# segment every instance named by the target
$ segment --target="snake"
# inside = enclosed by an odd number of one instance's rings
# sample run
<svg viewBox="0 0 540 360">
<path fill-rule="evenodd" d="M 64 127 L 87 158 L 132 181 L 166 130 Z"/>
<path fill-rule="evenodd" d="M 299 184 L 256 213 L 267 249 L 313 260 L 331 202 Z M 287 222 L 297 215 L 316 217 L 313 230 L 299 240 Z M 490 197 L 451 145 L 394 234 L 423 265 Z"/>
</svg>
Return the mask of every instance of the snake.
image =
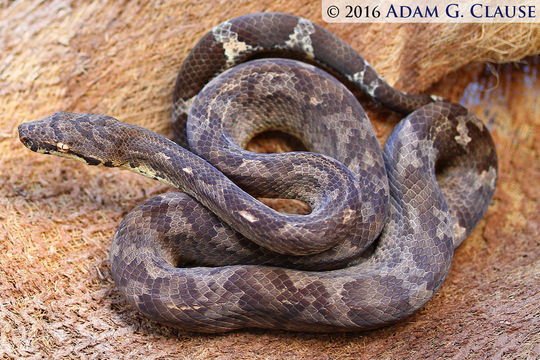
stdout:
<svg viewBox="0 0 540 360">
<path fill-rule="evenodd" d="M 128 169 L 179 189 L 143 201 L 122 220 L 113 237 L 110 252 L 111 275 L 127 303 L 152 320 L 187 331 L 215 333 L 245 328 L 258 328 L 313 332 L 360 331 L 392 324 L 413 314 L 433 297 L 448 274 L 454 252 L 481 219 L 493 198 L 498 172 L 496 149 L 487 127 L 468 109 L 433 95 L 403 93 L 386 83 L 355 49 L 324 28 L 296 15 L 263 12 L 241 16 L 218 24 L 194 46 L 179 71 L 174 90 L 172 110 L 174 141 L 150 131 L 103 114 L 57 112 L 43 119 L 21 124 L 18 129 L 20 141 L 32 151 L 75 159 L 90 165 Z M 255 135 L 272 130 L 284 131 L 300 138 L 307 151 L 265 154 L 246 151 L 246 145 Z M 367 94 L 377 105 L 404 115 L 381 148 L 372 125 L 356 96 L 355 89 Z M 278 212 L 259 201 L 259 197 L 298 199 L 309 205 L 310 213 L 301 215 Z"/>
</svg>

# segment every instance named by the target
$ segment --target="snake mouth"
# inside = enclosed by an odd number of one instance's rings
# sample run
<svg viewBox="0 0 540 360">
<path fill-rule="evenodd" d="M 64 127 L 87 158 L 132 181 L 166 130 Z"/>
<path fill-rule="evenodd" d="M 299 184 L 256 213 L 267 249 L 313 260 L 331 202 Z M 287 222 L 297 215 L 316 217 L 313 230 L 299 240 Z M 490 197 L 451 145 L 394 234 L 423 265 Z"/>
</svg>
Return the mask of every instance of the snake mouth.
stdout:
<svg viewBox="0 0 540 360">
<path fill-rule="evenodd" d="M 43 141 L 36 141 L 30 134 L 31 130 L 27 124 L 22 124 L 18 127 L 19 137 L 22 144 L 34 152 L 38 152 L 48 154 L 52 152 L 57 151 L 57 146 L 48 143 Z"/>
<path fill-rule="evenodd" d="M 38 145 L 34 142 L 32 140 L 28 133 L 29 131 L 27 124 L 20 124 L 18 128 L 19 139 L 25 146 L 33 151 L 37 151 L 38 149 Z"/>
<path fill-rule="evenodd" d="M 44 140 L 39 140 L 39 136 L 33 136 L 35 132 L 33 124 L 23 123 L 18 128 L 19 138 L 22 144 L 32 151 L 45 154 L 56 154 L 61 155 L 60 153 L 66 154 L 70 154 L 70 146 L 62 142 L 57 142 L 53 145 L 52 141 Z"/>
<path fill-rule="evenodd" d="M 30 139 L 24 136 L 20 136 L 19 138 L 22 143 L 27 147 L 31 147 L 32 143 Z"/>
<path fill-rule="evenodd" d="M 29 140 L 26 134 L 25 134 L 27 129 L 26 124 L 20 124 L 18 127 L 18 132 L 20 141 L 24 144 Z"/>
</svg>

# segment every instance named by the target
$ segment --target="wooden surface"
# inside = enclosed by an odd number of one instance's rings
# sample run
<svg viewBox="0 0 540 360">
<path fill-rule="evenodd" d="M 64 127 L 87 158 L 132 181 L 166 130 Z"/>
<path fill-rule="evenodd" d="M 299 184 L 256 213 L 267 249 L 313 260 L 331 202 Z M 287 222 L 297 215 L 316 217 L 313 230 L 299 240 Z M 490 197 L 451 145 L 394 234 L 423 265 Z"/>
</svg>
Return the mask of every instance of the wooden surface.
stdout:
<svg viewBox="0 0 540 360">
<path fill-rule="evenodd" d="M 355 25 L 323 24 L 319 2 L 251 1 L 220 1 L 118 2 L 112 1 L 82 2 L 60 1 L 0 3 L 0 358 L 102 358 L 275 359 L 530 358 L 540 357 L 540 269 L 539 254 L 540 148 L 539 57 L 532 57 L 518 65 L 466 65 L 478 61 L 514 61 L 540 52 L 539 26 L 529 25 Z M 31 153 L 18 142 L 16 127 L 22 122 L 38 119 L 58 110 L 105 113 L 168 135 L 172 90 L 176 73 L 187 52 L 206 31 L 227 18 L 262 10 L 284 11 L 304 16 L 333 31 L 362 53 L 389 82 L 406 91 L 430 91 L 470 106 L 491 129 L 499 155 L 500 173 L 495 198 L 483 220 L 456 253 L 450 273 L 440 292 L 419 312 L 401 323 L 379 330 L 355 334 L 303 334 L 257 330 L 220 335 L 188 334 L 147 321 L 127 306 L 111 281 L 108 259 L 110 240 L 121 218 L 140 202 L 169 188 L 131 173 L 113 169 L 92 168 L 73 161 Z M 377 133 L 382 141 L 399 118 L 368 104 Z"/>
</svg>

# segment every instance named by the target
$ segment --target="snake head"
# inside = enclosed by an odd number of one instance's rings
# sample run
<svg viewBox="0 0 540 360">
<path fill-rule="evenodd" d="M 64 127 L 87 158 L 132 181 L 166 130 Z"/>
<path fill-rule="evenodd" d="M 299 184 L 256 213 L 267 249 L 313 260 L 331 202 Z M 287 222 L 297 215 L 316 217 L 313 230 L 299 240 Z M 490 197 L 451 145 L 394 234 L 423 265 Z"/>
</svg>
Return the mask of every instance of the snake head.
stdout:
<svg viewBox="0 0 540 360">
<path fill-rule="evenodd" d="M 61 112 L 57 112 L 50 116 L 36 121 L 21 124 L 18 128 L 20 141 L 29 149 L 38 153 L 51 154 L 63 157 L 72 158 L 93 165 L 115 166 L 108 155 L 112 153 L 116 145 L 114 141 L 115 128 L 120 122 L 113 118 L 105 115 Z M 106 135 L 107 141 L 104 141 Z"/>
</svg>

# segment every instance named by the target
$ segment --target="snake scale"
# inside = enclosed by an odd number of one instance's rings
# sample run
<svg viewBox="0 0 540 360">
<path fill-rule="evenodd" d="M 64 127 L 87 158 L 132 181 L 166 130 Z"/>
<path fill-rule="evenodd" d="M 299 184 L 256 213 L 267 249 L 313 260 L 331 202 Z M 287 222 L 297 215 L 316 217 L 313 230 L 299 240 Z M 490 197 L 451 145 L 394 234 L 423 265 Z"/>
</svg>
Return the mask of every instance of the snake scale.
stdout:
<svg viewBox="0 0 540 360">
<path fill-rule="evenodd" d="M 408 95 L 389 86 L 355 50 L 326 30 L 301 17 L 277 13 L 255 13 L 224 22 L 205 35 L 190 53 L 179 73 L 174 91 L 173 120 L 176 143 L 145 129 L 102 115 L 59 112 L 40 120 L 19 125 L 20 139 L 30 150 L 77 159 L 92 165 L 125 168 L 174 186 L 180 190 L 149 199 L 130 212 L 120 224 L 112 242 L 110 257 L 113 279 L 129 303 L 151 319 L 189 331 L 220 332 L 249 327 L 309 331 L 351 331 L 369 329 L 392 323 L 409 315 L 425 304 L 441 286 L 450 266 L 454 249 L 463 241 L 484 214 L 492 198 L 497 178 L 497 159 L 494 145 L 486 126 L 465 108 L 429 95 Z M 385 107 L 407 115 L 392 131 L 382 152 L 368 118 L 355 97 L 336 77 L 358 88 Z M 309 152 L 259 154 L 243 150 L 250 138 L 267 130 L 282 130 L 301 138 Z M 257 196 L 300 199 L 312 208 L 308 215 L 281 214 L 256 200 Z"/>
</svg>

